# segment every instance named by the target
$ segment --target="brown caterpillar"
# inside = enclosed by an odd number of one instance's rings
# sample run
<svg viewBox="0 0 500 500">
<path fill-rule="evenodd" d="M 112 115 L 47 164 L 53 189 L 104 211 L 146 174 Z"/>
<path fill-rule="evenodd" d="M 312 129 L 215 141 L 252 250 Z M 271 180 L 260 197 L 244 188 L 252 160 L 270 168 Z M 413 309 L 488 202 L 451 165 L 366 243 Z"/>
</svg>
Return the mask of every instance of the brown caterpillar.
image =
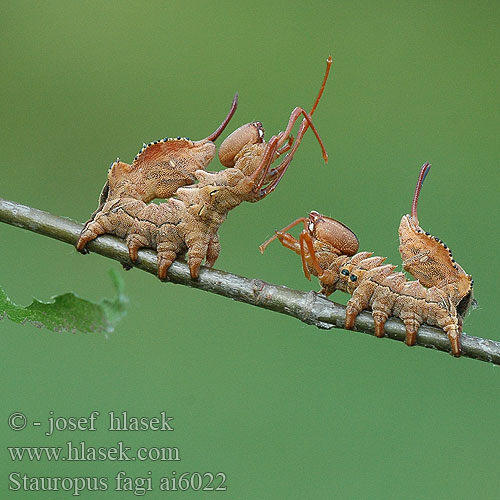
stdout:
<svg viewBox="0 0 500 500">
<path fill-rule="evenodd" d="M 188 137 L 166 138 L 145 144 L 135 157 L 132 165 L 122 162 L 118 159 L 110 165 L 106 182 L 101 191 L 98 208 L 94 212 L 84 226 L 77 247 L 78 251 L 85 253 L 85 244 L 98 236 L 91 230 L 86 232 L 89 225 L 103 212 L 103 208 L 107 201 L 122 199 L 131 199 L 140 200 L 147 203 L 156 198 L 170 198 L 179 187 L 196 182 L 195 170 L 205 169 L 215 155 L 216 148 L 213 142 L 219 137 L 236 111 L 239 94 L 235 94 L 229 113 L 217 129 L 206 138 L 198 141 L 191 141 Z M 125 234 L 126 229 L 120 227 L 120 219 L 115 219 L 114 223 L 117 227 L 110 227 L 108 233 L 118 235 Z M 108 211 L 114 208 L 108 206 Z"/>
<path fill-rule="evenodd" d="M 147 204 L 148 197 L 128 187 L 142 184 L 138 181 L 128 183 L 128 171 L 117 162 L 112 166 L 109 176 L 109 187 L 115 172 L 124 172 L 123 189 L 116 194 L 109 188 L 105 198 L 101 195 L 100 207 L 83 229 L 76 247 L 81 252 L 87 243 L 101 234 L 110 233 L 126 239 L 130 257 L 133 263 L 138 259 L 138 250 L 143 247 L 156 248 L 158 255 L 158 277 L 165 280 L 169 267 L 175 259 L 188 253 L 188 263 L 192 278 L 197 278 L 201 262 L 206 258 L 206 266 L 213 266 L 219 254 L 220 246 L 217 231 L 230 210 L 244 201 L 258 202 L 272 192 L 283 176 L 308 127 L 312 128 L 321 146 L 324 160 L 327 161 L 327 154 L 310 117 L 314 112 L 324 89 L 332 61 L 329 57 L 322 85 L 310 114 L 298 107 L 292 111 L 286 129 L 271 138 L 267 144 L 264 140 L 264 130 L 260 122 L 253 122 L 239 128 L 225 139 L 219 148 L 219 158 L 222 165 L 228 168 L 218 172 L 210 172 L 200 169 L 194 170 L 194 177 L 199 181 L 195 185 L 176 188 L 174 197 L 161 204 Z M 300 115 L 304 116 L 294 144 L 291 130 Z M 277 167 L 271 168 L 272 163 L 281 155 L 289 152 Z M 144 168 L 141 174 L 139 169 L 139 180 L 149 175 L 149 170 Z M 226 124 L 231 115 L 231 111 L 219 129 Z"/>
<path fill-rule="evenodd" d="M 345 327 L 352 330 L 357 315 L 364 309 L 371 309 L 375 325 L 375 336 L 384 337 L 384 325 L 389 316 L 399 317 L 405 324 L 407 345 L 415 345 L 418 329 L 422 323 L 438 326 L 446 332 L 450 341 L 453 355 L 460 356 L 460 338 L 464 316 L 473 301 L 473 281 L 454 260 L 445 244 L 440 240 L 423 231 L 418 224 L 417 211 L 418 198 L 423 181 L 430 168 L 430 164 L 423 164 L 414 196 L 411 215 L 404 215 L 400 224 L 400 251 L 405 267 L 418 281 L 408 281 L 403 273 L 393 271 L 397 266 L 383 264 L 386 258 L 373 256 L 371 252 L 357 252 L 359 246 L 357 238 L 351 230 L 340 222 L 312 211 L 307 218 L 299 218 L 281 230 L 260 246 L 261 252 L 276 238 L 286 247 L 301 255 L 305 275 L 310 279 L 311 274 L 317 276 L 322 286 L 321 293 L 328 296 L 336 290 L 341 290 L 352 295 L 347 305 Z M 301 222 L 305 225 L 298 240 L 286 232 Z"/>
</svg>

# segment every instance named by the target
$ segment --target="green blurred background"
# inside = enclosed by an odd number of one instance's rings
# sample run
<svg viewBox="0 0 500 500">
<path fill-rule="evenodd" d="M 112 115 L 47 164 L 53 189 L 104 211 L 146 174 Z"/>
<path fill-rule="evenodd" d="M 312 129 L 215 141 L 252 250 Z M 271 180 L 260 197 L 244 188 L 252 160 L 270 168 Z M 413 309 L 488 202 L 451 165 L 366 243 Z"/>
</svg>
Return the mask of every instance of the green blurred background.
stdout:
<svg viewBox="0 0 500 500">
<path fill-rule="evenodd" d="M 274 243 L 262 257 L 256 247 L 278 228 L 314 209 L 343 221 L 356 231 L 362 246 L 399 264 L 397 229 L 401 215 L 408 212 L 419 168 L 425 160 L 434 163 L 421 197 L 420 224 L 451 246 L 456 258 L 474 278 L 479 306 L 465 322 L 465 332 L 498 340 L 499 152 L 499 2 L 405 1 L 303 2 L 261 2 L 2 2 L 1 96 L 2 134 L 1 196 L 84 222 L 94 209 L 110 163 L 117 157 L 130 162 L 143 143 L 164 136 L 187 135 L 198 140 L 211 132 L 226 113 L 235 90 L 241 101 L 228 131 L 252 120 L 262 120 L 269 136 L 284 128 L 293 106 L 311 107 L 322 77 L 326 57 L 332 53 L 335 65 L 314 121 L 331 156 L 326 167 L 312 133 L 307 134 L 279 188 L 263 202 L 238 206 L 221 228 L 222 251 L 217 268 L 304 290 L 320 288 L 303 277 L 299 257 Z M 7 473 L 16 471 L 34 476 L 108 476 L 108 492 L 82 494 L 81 498 L 120 498 L 134 495 L 112 491 L 114 474 L 122 469 L 130 476 L 154 476 L 154 482 L 173 471 L 226 472 L 228 490 L 211 496 L 237 499 L 426 498 L 497 498 L 500 485 L 500 369 L 484 363 L 340 330 L 324 332 L 287 317 L 178 285 L 164 284 L 142 271 L 123 272 L 130 303 L 129 314 L 111 335 L 59 334 L 2 321 L 2 438 L 1 498 L 7 498 Z M 94 300 L 113 294 L 107 271 L 120 265 L 94 254 L 83 257 L 68 245 L 6 225 L 0 225 L 0 283 L 18 304 L 70 291 Z M 4 446 L 59 446 L 70 440 L 107 447 L 122 439 L 127 446 L 178 446 L 182 462 L 11 463 Z M 49 438 L 33 426 L 18 434 L 7 428 L 6 417 L 15 410 L 46 423 L 47 415 L 86 416 L 94 409 L 102 414 L 97 432 L 63 432 Z M 174 433 L 108 433 L 103 415 L 112 410 L 139 416 L 157 416 L 162 409 L 175 418 Z M 64 498 L 68 493 L 11 493 L 12 498 Z M 199 498 L 203 493 L 177 492 L 183 498 Z M 157 488 L 148 498 L 164 498 Z"/>
</svg>

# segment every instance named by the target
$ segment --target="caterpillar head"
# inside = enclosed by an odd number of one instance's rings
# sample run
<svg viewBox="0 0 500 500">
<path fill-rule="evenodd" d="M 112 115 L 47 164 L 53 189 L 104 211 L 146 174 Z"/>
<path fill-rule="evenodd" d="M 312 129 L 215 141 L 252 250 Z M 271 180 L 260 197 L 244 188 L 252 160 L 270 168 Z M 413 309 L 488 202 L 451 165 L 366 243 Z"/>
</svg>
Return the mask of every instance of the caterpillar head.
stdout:
<svg viewBox="0 0 500 500">
<path fill-rule="evenodd" d="M 359 247 L 359 242 L 355 234 L 344 224 L 332 218 L 322 215 L 315 211 L 311 211 L 305 224 L 305 227 L 313 239 L 330 246 L 333 251 L 339 255 L 346 255 L 351 256 L 355 254 Z"/>
<path fill-rule="evenodd" d="M 252 122 L 240 127 L 230 134 L 222 143 L 219 149 L 219 159 L 222 165 L 226 167 L 234 167 L 235 163 L 235 158 L 240 151 L 246 146 L 265 142 L 264 141 L 264 129 L 261 122 Z"/>
</svg>

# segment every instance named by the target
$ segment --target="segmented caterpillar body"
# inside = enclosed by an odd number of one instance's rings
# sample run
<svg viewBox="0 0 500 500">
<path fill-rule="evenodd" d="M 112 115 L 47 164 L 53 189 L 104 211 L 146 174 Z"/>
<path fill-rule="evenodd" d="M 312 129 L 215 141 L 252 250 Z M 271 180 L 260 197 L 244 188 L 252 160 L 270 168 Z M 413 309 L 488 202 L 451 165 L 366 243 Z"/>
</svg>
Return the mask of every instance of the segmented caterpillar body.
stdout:
<svg viewBox="0 0 500 500">
<path fill-rule="evenodd" d="M 459 340 L 462 322 L 452 301 L 446 291 L 434 286 L 429 288 L 425 287 L 418 281 L 409 281 L 403 273 L 393 271 L 397 267 L 389 264 L 384 266 L 385 257 L 366 257 L 364 252 L 352 257 L 339 268 L 339 281 L 338 288 L 346 291 L 353 296 L 347 302 L 345 328 L 350 329 L 354 328 L 355 319 L 361 311 L 367 309 L 372 311 L 375 327 L 375 335 L 383 338 L 385 323 L 390 316 L 401 318 L 406 327 L 406 345 L 414 345 L 419 327 L 424 323 L 437 326 L 445 331 L 450 341 L 453 355 L 460 355 L 460 345 Z"/>
<path fill-rule="evenodd" d="M 402 217 L 399 229 L 401 254 L 404 268 L 418 280 L 410 282 L 402 272 L 394 272 L 396 266 L 384 264 L 386 258 L 373 256 L 371 252 L 357 252 L 359 245 L 355 234 L 342 223 L 313 211 L 306 217 L 300 218 L 288 225 L 260 246 L 262 253 L 270 242 L 277 238 L 286 247 L 301 255 L 304 273 L 310 279 L 311 274 L 317 276 L 322 286 L 320 293 L 330 296 L 337 289 L 353 295 L 347 303 L 345 327 L 352 330 L 357 315 L 364 309 L 371 310 L 375 324 L 375 334 L 381 338 L 384 334 L 384 325 L 389 316 L 399 317 L 405 324 L 407 345 L 414 345 L 419 327 L 423 323 L 437 326 L 447 333 L 454 356 L 460 356 L 460 338 L 464 316 L 473 302 L 473 280 L 453 258 L 450 250 L 441 240 L 423 231 L 418 222 L 417 205 L 421 186 L 430 168 L 430 164 L 424 164 L 421 170 L 414 197 L 411 214 Z M 286 231 L 301 223 L 305 226 L 298 240 Z"/>
<path fill-rule="evenodd" d="M 78 251 L 84 251 L 87 243 L 101 234 L 110 233 L 126 239 L 131 261 L 136 262 L 139 248 L 149 247 L 157 250 L 159 279 L 166 279 L 168 269 L 174 260 L 187 254 L 191 277 L 198 278 L 200 264 L 205 258 L 207 266 L 212 266 L 218 257 L 220 250 L 218 230 L 230 211 L 244 201 L 256 202 L 262 199 L 273 191 L 286 171 L 308 127 L 312 129 L 321 146 L 324 160 L 327 161 L 327 154 L 309 115 L 304 109 L 297 107 L 292 111 L 286 129 L 271 138 L 267 144 L 264 140 L 264 130 L 260 122 L 253 122 L 240 127 L 225 139 L 219 148 L 219 158 L 225 169 L 218 172 L 207 172 L 203 169 L 214 156 L 215 147 L 211 141 L 219 135 L 231 117 L 236 105 L 233 100 L 233 107 L 221 126 L 210 137 L 195 143 L 185 138 L 155 141 L 142 149 L 131 167 L 117 160 L 111 167 L 99 201 L 99 206 L 82 230 L 77 246 Z M 332 61 L 329 57 L 323 82 L 311 112 L 315 110 L 323 91 Z M 300 116 L 304 117 L 294 142 L 291 131 Z M 148 204 L 154 197 L 170 197 L 165 203 Z M 283 153 L 287 153 L 279 165 L 271 169 L 272 164 Z"/>
</svg>

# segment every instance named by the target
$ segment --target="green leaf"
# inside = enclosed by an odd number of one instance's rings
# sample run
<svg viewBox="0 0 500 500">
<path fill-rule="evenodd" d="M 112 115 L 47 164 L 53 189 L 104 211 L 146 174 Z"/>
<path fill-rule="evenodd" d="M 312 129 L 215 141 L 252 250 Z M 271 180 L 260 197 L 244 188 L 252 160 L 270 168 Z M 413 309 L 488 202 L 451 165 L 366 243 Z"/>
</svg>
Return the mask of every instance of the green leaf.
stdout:
<svg viewBox="0 0 500 500">
<path fill-rule="evenodd" d="M 103 299 L 97 304 L 81 298 L 72 293 L 67 293 L 54 297 L 48 302 L 43 302 L 36 299 L 28 306 L 17 305 L 10 300 L 4 290 L 0 286 L 0 319 L 6 316 L 11 320 L 20 324 L 30 323 L 38 327 L 43 327 L 56 332 L 62 332 L 66 331 L 75 333 L 79 331 L 84 333 L 97 332 L 112 332 L 116 324 L 126 313 L 127 298 L 124 294 L 124 286 L 122 277 L 113 270 L 109 272 L 117 295 L 114 299 Z"/>
</svg>

